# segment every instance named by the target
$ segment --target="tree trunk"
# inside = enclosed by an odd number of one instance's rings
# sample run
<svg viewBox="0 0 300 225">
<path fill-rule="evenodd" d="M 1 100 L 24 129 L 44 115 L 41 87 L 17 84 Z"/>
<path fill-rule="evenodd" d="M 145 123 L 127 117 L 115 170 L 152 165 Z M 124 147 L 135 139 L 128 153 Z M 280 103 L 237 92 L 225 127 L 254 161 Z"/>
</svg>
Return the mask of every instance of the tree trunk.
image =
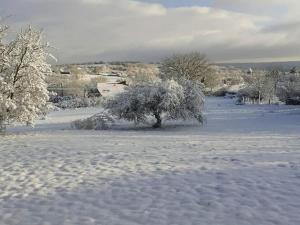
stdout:
<svg viewBox="0 0 300 225">
<path fill-rule="evenodd" d="M 153 126 L 153 128 L 161 128 L 162 122 L 161 117 L 159 113 L 155 113 L 154 115 L 157 121 Z"/>
<path fill-rule="evenodd" d="M 0 120 L 0 135 L 3 134 L 5 134 L 6 130 L 6 126 L 3 120 Z"/>
<path fill-rule="evenodd" d="M 63 84 L 61 82 L 61 94 L 63 98 L 64 96 Z"/>
</svg>

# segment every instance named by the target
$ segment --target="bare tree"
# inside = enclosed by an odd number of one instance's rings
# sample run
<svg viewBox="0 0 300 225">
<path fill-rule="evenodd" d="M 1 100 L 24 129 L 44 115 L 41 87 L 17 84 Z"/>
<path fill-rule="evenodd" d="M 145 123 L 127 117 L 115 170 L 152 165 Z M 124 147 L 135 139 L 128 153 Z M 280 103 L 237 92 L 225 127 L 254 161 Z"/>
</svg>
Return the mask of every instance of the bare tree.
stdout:
<svg viewBox="0 0 300 225">
<path fill-rule="evenodd" d="M 270 90 L 269 95 L 269 104 L 275 98 L 277 93 L 278 85 L 282 76 L 282 74 L 279 68 L 273 68 L 273 69 L 269 71 L 266 75 L 266 79 L 267 79 L 266 83 L 268 83 L 269 89 Z"/>
<path fill-rule="evenodd" d="M 206 72 L 204 77 L 203 82 L 206 88 L 209 88 L 212 93 L 213 89 L 214 88 L 221 84 L 221 77 L 219 73 L 217 72 L 216 68 L 210 67 Z"/>
<path fill-rule="evenodd" d="M 247 87 L 253 94 L 254 95 L 250 97 L 253 98 L 257 99 L 259 104 L 260 104 L 263 97 L 263 94 L 265 90 L 266 79 L 265 72 L 261 71 L 252 71 L 254 72 L 250 75 L 251 74 L 247 74 L 244 78 L 245 81 L 248 87 Z"/>
<path fill-rule="evenodd" d="M 266 76 L 272 79 L 273 81 L 274 79 L 274 87 L 276 88 L 279 82 L 282 75 L 281 70 L 279 68 L 275 68 L 271 70 L 270 70 L 269 74 L 268 72 Z"/>
<path fill-rule="evenodd" d="M 192 52 L 194 53 L 180 54 L 176 54 L 163 60 L 163 61 L 160 68 L 161 70 L 162 76 L 171 77 L 176 79 L 177 78 L 184 78 L 190 80 L 199 80 L 203 82 L 204 82 L 206 73 L 207 73 L 211 66 L 206 56 L 197 52 Z"/>
</svg>

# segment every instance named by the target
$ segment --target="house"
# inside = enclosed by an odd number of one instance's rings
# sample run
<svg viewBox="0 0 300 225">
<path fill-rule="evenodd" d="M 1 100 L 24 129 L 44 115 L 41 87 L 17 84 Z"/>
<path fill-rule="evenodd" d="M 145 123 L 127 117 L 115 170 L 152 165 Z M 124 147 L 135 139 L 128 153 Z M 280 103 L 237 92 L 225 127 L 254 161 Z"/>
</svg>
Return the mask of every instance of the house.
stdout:
<svg viewBox="0 0 300 225">
<path fill-rule="evenodd" d="M 251 69 L 250 67 L 247 71 L 247 74 L 252 75 L 253 73 L 252 67 Z"/>
<path fill-rule="evenodd" d="M 115 95 L 124 91 L 126 86 L 124 84 L 116 83 L 98 83 L 97 86 L 98 91 L 100 92 L 101 96 L 106 97 L 110 97 Z"/>
<path fill-rule="evenodd" d="M 69 75 L 72 73 L 68 70 L 63 68 L 60 69 L 60 74 Z"/>
</svg>

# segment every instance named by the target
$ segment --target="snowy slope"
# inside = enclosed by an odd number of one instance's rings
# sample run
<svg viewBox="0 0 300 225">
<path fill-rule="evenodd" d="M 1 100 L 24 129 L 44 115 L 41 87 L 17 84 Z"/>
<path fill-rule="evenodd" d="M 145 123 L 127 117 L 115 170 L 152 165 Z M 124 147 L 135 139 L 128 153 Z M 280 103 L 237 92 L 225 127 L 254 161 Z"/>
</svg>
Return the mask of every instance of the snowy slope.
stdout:
<svg viewBox="0 0 300 225">
<path fill-rule="evenodd" d="M 202 225 L 210 224 L 215 225 L 267 225 L 271 224 L 300 225 L 300 108 L 286 106 L 235 106 L 232 101 L 219 98 L 210 98 L 207 102 L 207 123 L 202 128 L 192 122 L 178 123 L 170 123 L 161 130 L 154 130 L 143 127 L 137 128 L 123 123 L 108 131 L 77 131 L 69 129 L 69 122 L 75 119 L 83 118 L 96 113 L 99 109 L 85 109 L 55 112 L 49 115 L 47 120 L 39 122 L 35 129 L 20 127 L 10 128 L 11 135 L 0 138 L 0 224 L 7 225 L 17 224 L 24 225 L 100 224 L 107 225 L 153 225 L 170 224 L 187 225 L 191 224 Z"/>
</svg>

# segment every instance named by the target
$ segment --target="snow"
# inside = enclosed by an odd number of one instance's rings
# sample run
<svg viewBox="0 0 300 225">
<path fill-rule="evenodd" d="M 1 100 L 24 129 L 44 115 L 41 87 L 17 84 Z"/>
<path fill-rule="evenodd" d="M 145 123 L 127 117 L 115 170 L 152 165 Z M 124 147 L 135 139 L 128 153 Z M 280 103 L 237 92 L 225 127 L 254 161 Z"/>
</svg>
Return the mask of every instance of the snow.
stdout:
<svg viewBox="0 0 300 225">
<path fill-rule="evenodd" d="M 155 130 L 142 126 L 138 128 L 123 122 L 110 131 L 78 131 L 69 129 L 71 120 L 86 118 L 100 111 L 96 108 L 58 111 L 50 114 L 47 119 L 39 122 L 35 128 L 17 127 L 9 127 L 10 134 L 0 138 L 0 224 L 7 225 L 19 224 L 26 225 L 100 224 L 119 225 L 160 225 L 164 224 L 193 225 L 249 225 L 257 224 L 264 225 L 282 224 L 295 225 L 300 224 L 300 108 L 295 106 L 273 105 L 249 105 L 235 106 L 233 100 L 220 98 L 208 98 L 206 108 L 207 123 L 202 127 L 191 122 L 168 123 L 163 129 Z"/>
</svg>

